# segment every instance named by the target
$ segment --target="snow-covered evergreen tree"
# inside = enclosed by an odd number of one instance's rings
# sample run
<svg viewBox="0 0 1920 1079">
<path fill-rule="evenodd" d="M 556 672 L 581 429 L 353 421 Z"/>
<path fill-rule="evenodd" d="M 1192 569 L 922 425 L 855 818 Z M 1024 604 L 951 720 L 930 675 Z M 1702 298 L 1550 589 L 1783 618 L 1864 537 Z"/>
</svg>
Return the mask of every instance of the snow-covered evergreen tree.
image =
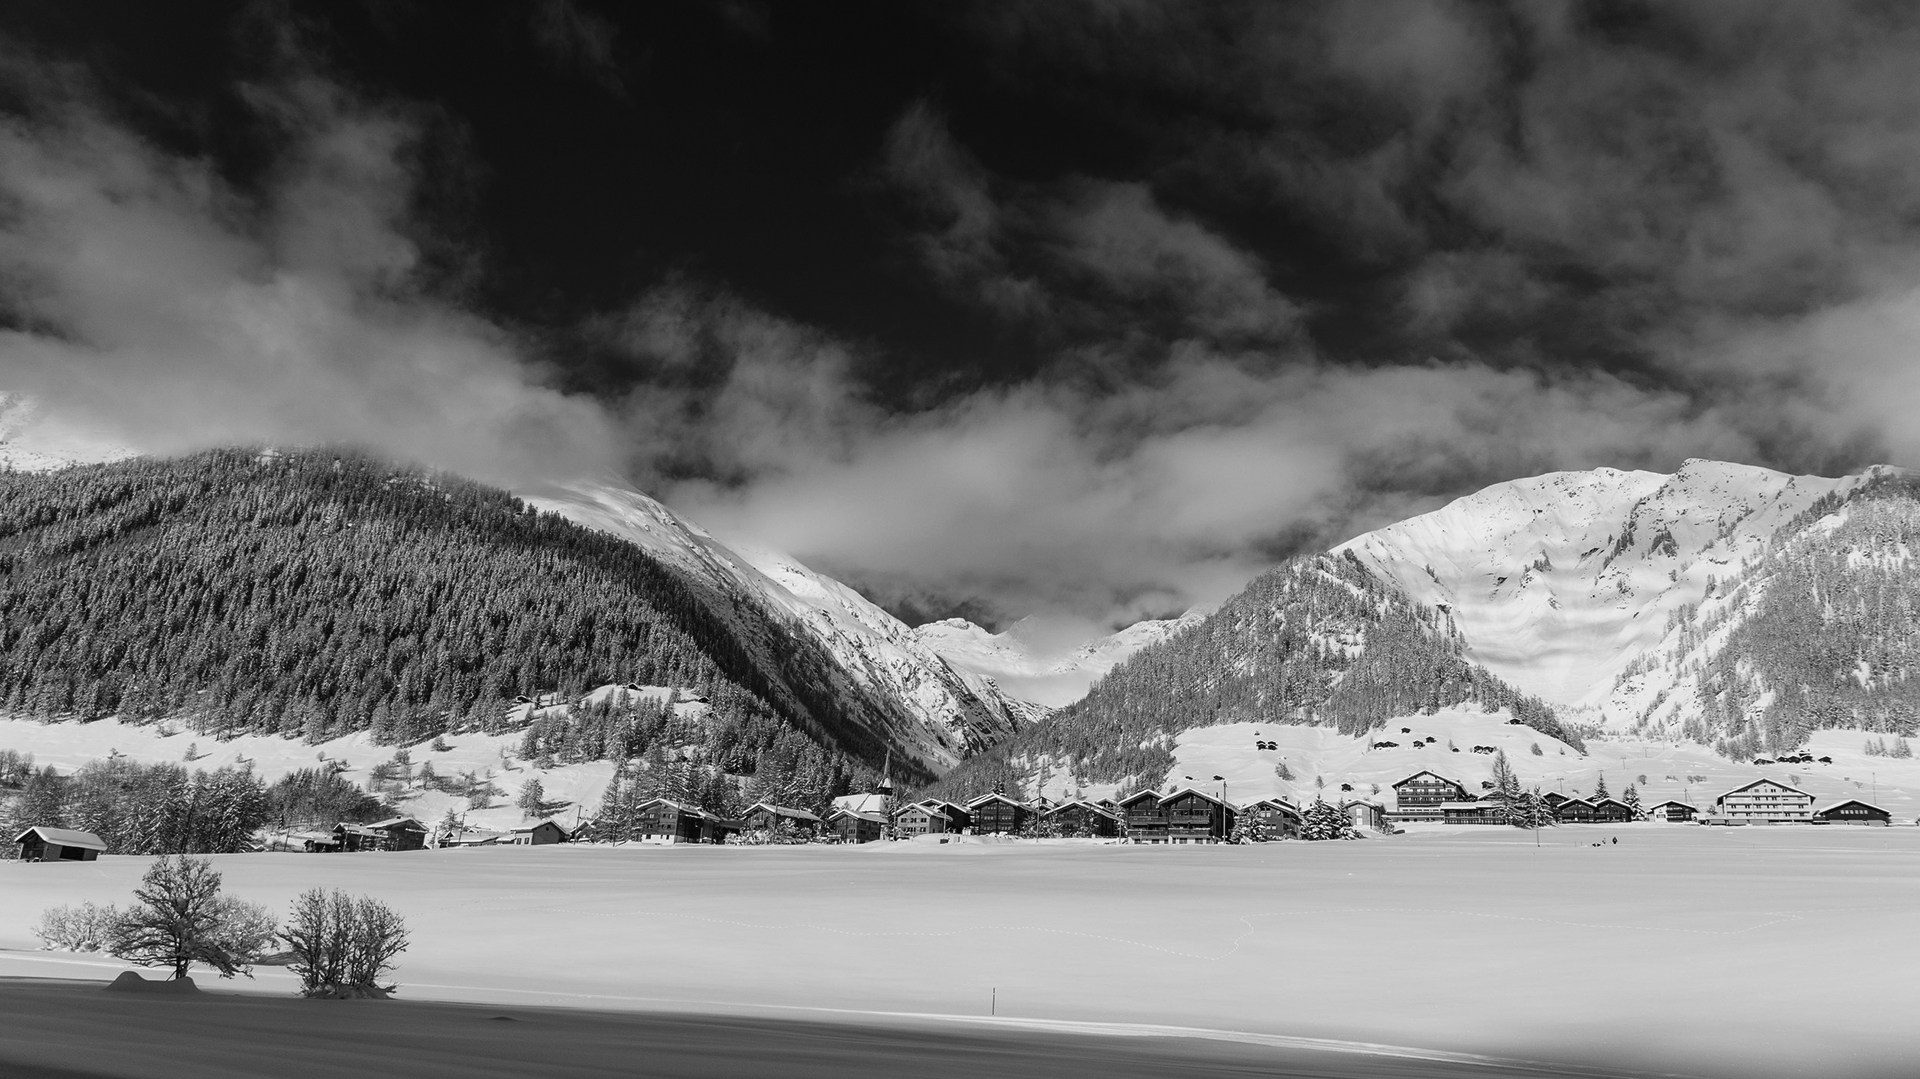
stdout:
<svg viewBox="0 0 1920 1079">
<path fill-rule="evenodd" d="M 1301 831 L 1302 838 L 1309 840 L 1323 840 L 1344 839 L 1353 834 L 1351 819 L 1336 805 L 1317 799 L 1304 813 Z"/>
</svg>

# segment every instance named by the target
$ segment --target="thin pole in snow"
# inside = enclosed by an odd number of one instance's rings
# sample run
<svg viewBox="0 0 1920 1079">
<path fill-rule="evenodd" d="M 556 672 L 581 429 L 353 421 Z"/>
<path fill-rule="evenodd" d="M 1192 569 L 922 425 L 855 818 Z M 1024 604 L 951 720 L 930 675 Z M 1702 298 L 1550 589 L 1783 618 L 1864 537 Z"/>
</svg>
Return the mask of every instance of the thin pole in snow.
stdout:
<svg viewBox="0 0 1920 1079">
<path fill-rule="evenodd" d="M 990 988 L 990 1016 L 997 1016 L 997 987 Z"/>
</svg>

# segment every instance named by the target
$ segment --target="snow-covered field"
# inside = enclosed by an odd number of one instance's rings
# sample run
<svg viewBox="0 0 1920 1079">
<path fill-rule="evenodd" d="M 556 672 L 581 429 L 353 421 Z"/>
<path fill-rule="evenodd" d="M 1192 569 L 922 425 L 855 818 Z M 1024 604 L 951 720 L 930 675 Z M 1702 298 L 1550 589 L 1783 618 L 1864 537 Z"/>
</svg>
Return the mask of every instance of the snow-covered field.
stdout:
<svg viewBox="0 0 1920 1079">
<path fill-rule="evenodd" d="M 1909 1019 L 1920 1002 L 1911 909 L 1920 887 L 1920 828 L 1627 826 L 1554 828 L 1538 837 L 1507 828 L 1432 828 L 1361 842 L 1186 849 L 1079 844 L 879 844 L 855 848 L 496 848 L 357 855 L 254 854 L 218 857 L 230 893 L 281 907 L 300 889 L 322 884 L 383 897 L 406 915 L 416 934 L 398 974 L 407 998 L 713 1011 L 744 1007 L 982 1015 L 995 999 L 1000 1016 L 1219 1028 L 1724 1076 L 1885 1075 L 1914 1048 Z M 42 908 L 58 903 L 124 901 L 149 859 L 110 857 L 94 863 L 0 864 L 0 975 L 110 977 L 111 960 L 36 952 L 30 930 Z M 288 975 L 270 970 L 255 987 L 286 991 Z"/>
</svg>

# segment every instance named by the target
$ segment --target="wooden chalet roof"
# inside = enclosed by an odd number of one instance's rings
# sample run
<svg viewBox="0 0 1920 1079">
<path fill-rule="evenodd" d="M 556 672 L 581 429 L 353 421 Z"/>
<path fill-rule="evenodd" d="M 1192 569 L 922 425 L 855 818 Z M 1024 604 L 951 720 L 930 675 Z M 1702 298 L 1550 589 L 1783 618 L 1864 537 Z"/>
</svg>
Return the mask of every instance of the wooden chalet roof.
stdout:
<svg viewBox="0 0 1920 1079">
<path fill-rule="evenodd" d="M 1143 799 L 1152 799 L 1157 802 L 1161 800 L 1159 794 L 1152 790 L 1142 790 L 1121 800 L 1116 804 L 1120 807 L 1124 808 Z"/>
<path fill-rule="evenodd" d="M 1608 805 L 1613 805 L 1630 811 L 1634 811 L 1634 807 L 1616 798 L 1608 797 L 1609 798 L 1600 799 L 1592 803 L 1596 808 Z"/>
<path fill-rule="evenodd" d="M 529 834 L 541 827 L 551 825 L 557 829 L 563 834 L 569 834 L 567 827 L 551 819 L 547 819 L 534 824 L 511 828 L 509 834 Z"/>
<path fill-rule="evenodd" d="M 953 818 L 951 808 L 941 804 L 914 803 L 903 807 L 899 811 L 900 815 L 916 812 L 923 813 L 930 817 L 939 817 L 951 822 Z"/>
<path fill-rule="evenodd" d="M 86 831 L 46 826 L 32 826 L 20 833 L 13 842 L 18 843 L 25 842 L 29 836 L 37 834 L 43 843 L 94 850 L 103 852 L 108 848 L 96 834 Z"/>
<path fill-rule="evenodd" d="M 887 823 L 886 815 L 847 809 L 838 809 L 830 813 L 828 818 L 829 822 L 843 818 L 853 818 L 883 825 Z"/>
<path fill-rule="evenodd" d="M 976 807 L 995 801 L 1003 802 L 1021 809 L 1031 808 L 1025 803 L 1002 793 L 995 792 L 980 796 L 966 803 L 966 807 L 969 811 Z"/>
<path fill-rule="evenodd" d="M 401 816 L 382 820 L 366 825 L 367 828 L 383 830 L 394 828 L 408 828 L 412 830 L 427 831 L 426 827 L 414 818 Z"/>
<path fill-rule="evenodd" d="M 1548 792 L 1542 796 L 1542 800 L 1554 805 L 1560 804 L 1571 799 L 1562 793 L 1557 791 Z"/>
<path fill-rule="evenodd" d="M 1878 806 L 1860 799 L 1848 798 L 1821 807 L 1814 811 L 1818 814 L 1823 814 L 1850 805 L 1855 805 L 1891 816 L 1890 811 Z"/>
<path fill-rule="evenodd" d="M 1059 804 L 1044 811 L 1043 816 L 1052 816 L 1070 809 L 1084 809 L 1116 821 L 1119 819 L 1117 814 L 1092 802 L 1084 800 L 1071 800 Z"/>
<path fill-rule="evenodd" d="M 1281 798 L 1271 797 L 1246 803 L 1240 808 L 1244 812 L 1251 811 L 1263 807 L 1275 808 L 1298 816 L 1302 811 L 1297 807 Z"/>
<path fill-rule="evenodd" d="M 656 797 L 639 803 L 634 810 L 643 810 L 658 805 L 664 805 L 672 808 L 681 813 L 717 823 L 729 824 L 734 823 L 702 809 L 662 797 Z"/>
<path fill-rule="evenodd" d="M 1423 776 L 1427 776 L 1437 781 L 1452 785 L 1464 790 L 1464 786 L 1457 781 L 1440 775 L 1430 770 L 1423 769 L 1391 785 L 1396 789 L 1402 786 L 1413 782 Z"/>
<path fill-rule="evenodd" d="M 1178 798 L 1190 795 L 1197 796 L 1207 801 L 1226 808 L 1234 808 L 1221 798 L 1192 787 L 1179 787 L 1159 798 L 1162 804 L 1170 802 Z"/>
<path fill-rule="evenodd" d="M 761 802 L 757 802 L 746 810 L 744 816 L 750 816 L 757 812 L 765 811 L 775 815 L 818 823 L 822 820 L 818 815 L 804 810 Z"/>
<path fill-rule="evenodd" d="M 1556 809 L 1575 804 L 1585 805 L 1590 808 L 1597 808 L 1596 803 L 1584 798 L 1569 798 L 1555 806 Z"/>
<path fill-rule="evenodd" d="M 1678 806 L 1697 813 L 1700 809 L 1690 804 L 1676 799 L 1667 799 L 1655 804 L 1643 807 L 1642 811 L 1650 813 L 1654 810 L 1672 806 Z"/>
<path fill-rule="evenodd" d="M 1810 794 L 1783 782 L 1768 778 L 1760 778 L 1727 791 L 1715 798 L 1716 804 L 1729 796 L 1743 792 L 1762 785 L 1771 785 L 1787 792 L 1805 797 L 1810 803 L 1814 797 Z"/>
</svg>

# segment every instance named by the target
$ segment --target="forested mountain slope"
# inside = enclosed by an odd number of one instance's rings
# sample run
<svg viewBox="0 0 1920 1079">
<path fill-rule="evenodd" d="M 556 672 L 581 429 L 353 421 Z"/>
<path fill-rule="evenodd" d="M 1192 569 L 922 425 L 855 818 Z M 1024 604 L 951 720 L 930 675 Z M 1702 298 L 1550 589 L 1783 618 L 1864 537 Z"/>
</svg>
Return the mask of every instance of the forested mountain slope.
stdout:
<svg viewBox="0 0 1920 1079">
<path fill-rule="evenodd" d="M 1198 624 L 1136 653 L 1095 684 L 1086 697 L 945 777 L 936 790 L 950 796 L 974 795 L 1004 784 L 1010 790 L 1023 788 L 1035 766 L 1070 773 L 1080 781 L 1156 784 L 1170 765 L 1173 735 L 1190 728 L 1242 722 L 1325 725 L 1360 736 L 1393 718 L 1472 701 L 1491 711 L 1506 709 L 1520 722 L 1579 747 L 1578 737 L 1562 729 L 1550 708 L 1464 658 L 1464 643 L 1445 612 L 1413 602 L 1351 554 L 1301 557 L 1264 574 Z"/>
<path fill-rule="evenodd" d="M 845 584 L 814 571 L 789 555 L 756 545 L 723 542 L 663 504 L 621 483 L 605 481 L 552 484 L 522 492 L 533 505 L 634 543 L 739 604 L 755 605 L 809 634 L 857 684 L 906 715 L 898 730 L 912 754 L 941 770 L 1001 740 L 1045 710 L 1003 693 L 994 679 L 949 663 L 907 626 Z"/>
<path fill-rule="evenodd" d="M 909 719 L 848 677 L 815 641 L 755 607 L 713 593 L 629 543 L 534 510 L 505 492 L 455 478 L 336 452 L 281 453 L 228 450 L 169 460 L 143 458 L 36 474 L 0 472 L 0 707 L 49 718 L 181 716 L 212 733 L 240 729 L 322 737 L 362 728 L 401 742 L 495 722 L 513 696 L 628 682 L 696 687 L 714 703 L 715 722 L 751 732 L 750 758 L 781 743 L 783 759 L 796 758 L 795 736 L 821 754 L 877 765 L 890 749 L 901 772 L 928 778 L 932 772 L 907 750 Z"/>
<path fill-rule="evenodd" d="M 1673 613 L 1659 641 L 1635 659 L 1610 686 L 1609 711 L 1641 732 L 1707 742 L 1732 758 L 1797 749 L 1812 730 L 1854 727 L 1910 735 L 1920 731 L 1920 515 L 1920 477 L 1884 470 L 1817 500 L 1777 530 L 1760 552 L 1706 588 L 1700 601 Z"/>
</svg>

